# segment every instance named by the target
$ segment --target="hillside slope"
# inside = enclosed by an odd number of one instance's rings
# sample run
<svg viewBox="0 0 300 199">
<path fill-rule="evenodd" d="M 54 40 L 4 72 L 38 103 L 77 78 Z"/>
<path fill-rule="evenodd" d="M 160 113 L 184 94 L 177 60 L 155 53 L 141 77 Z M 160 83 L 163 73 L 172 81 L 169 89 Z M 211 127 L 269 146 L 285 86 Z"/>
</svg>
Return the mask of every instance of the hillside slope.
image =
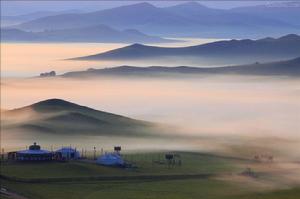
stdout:
<svg viewBox="0 0 300 199">
<path fill-rule="evenodd" d="M 3 130 L 14 130 L 53 134 L 66 135 L 98 135 L 121 136 L 130 136 L 135 135 L 144 136 L 153 131 L 155 126 L 153 123 L 137 120 L 122 116 L 106 112 L 100 111 L 59 99 L 51 99 L 43 101 L 28 106 L 3 112 Z"/>
</svg>

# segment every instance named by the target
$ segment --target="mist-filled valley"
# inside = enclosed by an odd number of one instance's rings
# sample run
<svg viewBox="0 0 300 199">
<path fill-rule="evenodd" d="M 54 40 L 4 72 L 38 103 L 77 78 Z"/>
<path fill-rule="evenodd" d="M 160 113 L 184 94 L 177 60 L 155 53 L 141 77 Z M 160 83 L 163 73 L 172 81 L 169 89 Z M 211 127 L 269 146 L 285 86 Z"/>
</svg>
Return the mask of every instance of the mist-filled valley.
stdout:
<svg viewBox="0 0 300 199">
<path fill-rule="evenodd" d="M 6 148 L 24 147 L 36 139 L 40 142 L 45 142 L 46 146 L 60 146 L 65 144 L 78 145 L 78 147 L 89 147 L 115 144 L 115 140 L 121 139 L 120 144 L 128 143 L 126 147 L 133 150 L 143 149 L 145 150 L 162 149 L 211 150 L 224 151 L 223 147 L 231 148 L 232 140 L 234 145 L 247 144 L 252 145 L 257 138 L 268 139 L 275 139 L 290 147 L 284 147 L 288 152 L 299 140 L 299 100 L 300 96 L 299 81 L 296 77 L 267 75 L 267 76 L 220 74 L 211 75 L 201 74 L 183 76 L 179 74 L 153 77 L 135 75 L 131 76 L 105 76 L 81 78 L 66 78 L 62 76 L 39 78 L 39 74 L 53 70 L 60 74 L 67 72 L 86 70 L 90 68 L 98 69 L 129 64 L 140 66 L 150 66 L 158 64 L 165 66 L 193 66 L 213 67 L 206 64 L 204 60 L 182 59 L 178 58 L 176 62 L 165 59 L 155 58 L 149 61 L 141 60 L 135 61 L 120 60 L 116 61 L 96 60 L 66 60 L 69 58 L 98 53 L 124 47 L 129 44 L 108 43 L 1 43 L 2 68 L 1 93 L 1 109 L 6 110 L 18 108 L 49 99 L 55 98 L 64 100 L 95 109 L 128 117 L 135 119 L 158 123 L 161 128 L 155 130 L 151 139 L 140 136 L 128 138 L 128 133 L 120 131 L 110 139 L 110 132 L 102 133 L 103 129 L 98 129 L 100 134 L 88 132 L 76 133 L 71 129 L 57 130 L 61 133 L 38 132 L 32 128 L 23 129 L 2 127 L 3 137 L 6 141 L 2 145 Z M 182 47 L 218 41 L 217 39 L 207 39 L 177 38 L 180 42 L 175 43 L 153 44 L 164 47 Z M 21 117 L 14 116 L 10 118 L 3 113 L 1 120 L 6 124 Z M 27 126 L 37 121 L 25 114 L 23 124 L 27 121 Z M 41 119 L 43 115 L 34 116 Z M 83 124 L 80 129 L 86 129 Z"/>
<path fill-rule="evenodd" d="M 179 151 L 205 153 L 222 156 L 246 159 L 252 159 L 256 154 L 274 157 L 275 163 L 271 166 L 266 163 L 261 164 L 251 163 L 245 164 L 256 171 L 269 173 L 270 177 L 259 181 L 251 179 L 236 177 L 217 177 L 223 180 L 233 183 L 246 183 L 249 188 L 263 191 L 293 187 L 299 185 L 299 147 L 300 141 L 299 130 L 300 108 L 299 104 L 300 94 L 300 81 L 296 78 L 272 76 L 204 75 L 190 77 L 150 78 L 109 77 L 86 79 L 78 79 L 58 77 L 42 78 L 3 78 L 1 84 L 1 101 L 2 105 L 1 130 L 2 147 L 6 150 L 20 150 L 36 141 L 46 149 L 51 150 L 64 146 L 70 146 L 75 147 L 79 150 L 86 150 L 92 152 L 94 146 L 100 154 L 99 150 L 110 151 L 112 146 L 121 145 L 125 154 L 161 151 Z M 120 126 L 120 128 L 101 127 L 94 130 L 89 118 L 75 117 L 68 117 L 64 114 L 60 115 L 57 105 L 47 108 L 43 107 L 43 101 L 52 98 L 61 99 L 94 109 L 131 118 L 125 126 L 120 125 L 117 118 L 104 116 L 101 121 L 115 122 L 114 126 Z M 150 122 L 153 127 L 141 126 L 131 119 Z M 70 108 L 70 113 L 75 116 L 76 108 Z M 44 127 L 55 129 L 49 132 Z M 68 112 L 67 108 L 63 108 L 63 112 Z M 234 164 L 238 167 L 245 165 Z M 28 108 L 16 109 L 24 106 Z M 11 114 L 6 115 L 8 109 Z"/>
<path fill-rule="evenodd" d="M 25 4 L 21 2 L 1 2 L 1 74 L 0 123 L 1 127 L 0 180 L 0 196 L 5 198 L 44 199 L 55 198 L 90 199 L 101 198 L 196 199 L 200 198 L 211 199 L 293 199 L 300 196 L 300 55 L 299 15 L 300 4 L 296 2 L 232 1 L 171 2 L 167 1 L 143 2 L 122 1 L 104 2 L 81 1 L 59 2 L 44 1 Z"/>
<path fill-rule="evenodd" d="M 299 132 L 299 104 L 300 92 L 299 88 L 300 82 L 297 78 L 277 77 L 231 76 L 200 76 L 188 78 L 169 78 L 165 79 L 159 78 L 99 78 L 87 80 L 67 79 L 58 77 L 50 78 L 3 78 L 1 84 L 1 94 L 2 110 L 14 109 L 47 99 L 56 98 L 62 99 L 99 110 L 126 116 L 132 118 L 161 124 L 164 128 L 153 132 L 153 136 L 149 138 L 141 136 L 128 137 L 126 132 L 111 136 L 107 134 L 101 136 L 101 132 L 92 136 L 87 132 L 78 133 L 73 132 L 47 133 L 38 133 L 19 130 L 10 130 L 5 128 L 5 122 L 13 122 L 13 120 L 34 120 L 34 116 L 30 116 L 30 110 L 23 118 L 13 117 L 2 117 L 3 124 L 2 135 L 6 141 L 2 146 L 12 148 L 26 146 L 34 139 L 48 146 L 60 146 L 64 144 L 90 148 L 96 145 L 100 147 L 118 142 L 128 149 L 136 150 L 141 149 L 149 150 L 153 149 L 210 150 L 217 150 L 222 151 L 224 147 L 228 149 L 244 145 L 266 148 L 291 156 L 298 156 L 300 151 L 297 147 L 300 141 Z M 273 140 L 267 145 L 264 140 Z M 164 137 L 157 136 L 160 132 Z M 278 143 L 282 146 L 278 149 Z"/>
<path fill-rule="evenodd" d="M 128 43 L 27 43 L 23 42 L 21 43 L 1 43 L 1 50 L 2 61 L 1 75 L 13 77 L 20 76 L 38 76 L 40 73 L 53 70 L 60 74 L 66 72 L 77 70 L 85 70 L 89 68 L 102 68 L 123 65 L 135 65 L 144 66 L 164 64 L 170 66 L 175 66 L 180 63 L 168 62 L 168 60 L 137 61 L 133 60 L 125 61 L 92 61 L 94 60 L 83 61 L 65 60 L 71 58 L 108 51 L 117 48 L 123 47 L 128 45 Z M 177 38 L 179 42 L 175 43 L 153 44 L 157 46 L 168 46 L 170 47 L 187 46 L 207 43 L 209 42 L 218 41 L 218 39 L 185 38 Z M 196 63 L 192 60 L 182 60 L 181 64 L 202 65 L 206 65 L 198 62 Z"/>
</svg>

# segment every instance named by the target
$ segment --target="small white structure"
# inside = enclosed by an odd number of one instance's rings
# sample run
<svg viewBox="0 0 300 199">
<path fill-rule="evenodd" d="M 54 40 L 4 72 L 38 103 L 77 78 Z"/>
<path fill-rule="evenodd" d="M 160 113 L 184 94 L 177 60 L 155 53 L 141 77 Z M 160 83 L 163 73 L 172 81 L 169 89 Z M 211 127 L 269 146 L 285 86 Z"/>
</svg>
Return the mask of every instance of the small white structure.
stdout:
<svg viewBox="0 0 300 199">
<path fill-rule="evenodd" d="M 107 166 L 123 166 L 125 163 L 120 154 L 114 153 L 108 153 L 103 155 L 99 157 L 98 156 L 96 163 L 99 164 Z"/>
<path fill-rule="evenodd" d="M 77 150 L 70 147 L 62 147 L 62 148 L 56 151 L 56 154 L 60 155 L 59 156 L 59 158 L 64 159 L 76 159 L 80 158 L 80 154 Z"/>
</svg>

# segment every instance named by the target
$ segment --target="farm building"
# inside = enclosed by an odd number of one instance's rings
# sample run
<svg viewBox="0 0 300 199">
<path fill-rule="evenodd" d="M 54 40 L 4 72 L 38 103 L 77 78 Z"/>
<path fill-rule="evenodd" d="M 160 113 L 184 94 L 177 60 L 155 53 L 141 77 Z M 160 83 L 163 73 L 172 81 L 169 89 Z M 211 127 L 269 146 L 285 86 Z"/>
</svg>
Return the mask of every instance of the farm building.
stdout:
<svg viewBox="0 0 300 199">
<path fill-rule="evenodd" d="M 96 162 L 98 163 L 96 164 L 99 164 L 107 166 L 123 166 L 125 163 L 120 154 L 116 153 L 108 153 L 106 154 L 105 154 L 99 157 L 98 158 Z"/>
<path fill-rule="evenodd" d="M 62 148 L 56 151 L 55 152 L 56 159 L 61 160 L 77 159 L 80 158 L 80 154 L 77 150 L 70 147 L 62 147 Z"/>
<path fill-rule="evenodd" d="M 41 150 L 41 147 L 35 143 L 34 144 L 30 146 L 28 150 L 17 151 L 16 154 L 16 160 L 23 161 L 48 161 L 52 160 L 52 154 L 50 151 L 46 150 Z"/>
</svg>

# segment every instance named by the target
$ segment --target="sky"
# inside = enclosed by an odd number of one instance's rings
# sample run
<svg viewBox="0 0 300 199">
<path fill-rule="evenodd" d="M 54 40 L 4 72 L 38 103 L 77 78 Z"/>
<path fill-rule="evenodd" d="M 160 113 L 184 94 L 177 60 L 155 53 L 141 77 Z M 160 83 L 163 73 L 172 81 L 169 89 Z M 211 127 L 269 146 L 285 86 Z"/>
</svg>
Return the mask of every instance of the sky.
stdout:
<svg viewBox="0 0 300 199">
<path fill-rule="evenodd" d="M 38 11 L 57 11 L 74 9 L 83 11 L 87 12 L 89 11 L 100 10 L 119 6 L 124 5 L 134 4 L 140 2 L 146 2 L 144 1 L 1 1 L 1 15 L 17 15 L 30 13 Z M 249 1 L 219 1 L 208 0 L 204 1 L 197 1 L 200 3 L 209 7 L 216 8 L 227 9 L 235 7 L 246 6 L 251 6 L 271 3 L 275 1 L 270 1 L 271 0 Z M 160 1 L 146 1 L 156 6 L 161 7 L 170 6 L 190 1 L 168 1 L 162 0 Z M 277 2 L 283 2 L 281 1 L 276 1 Z"/>
</svg>

